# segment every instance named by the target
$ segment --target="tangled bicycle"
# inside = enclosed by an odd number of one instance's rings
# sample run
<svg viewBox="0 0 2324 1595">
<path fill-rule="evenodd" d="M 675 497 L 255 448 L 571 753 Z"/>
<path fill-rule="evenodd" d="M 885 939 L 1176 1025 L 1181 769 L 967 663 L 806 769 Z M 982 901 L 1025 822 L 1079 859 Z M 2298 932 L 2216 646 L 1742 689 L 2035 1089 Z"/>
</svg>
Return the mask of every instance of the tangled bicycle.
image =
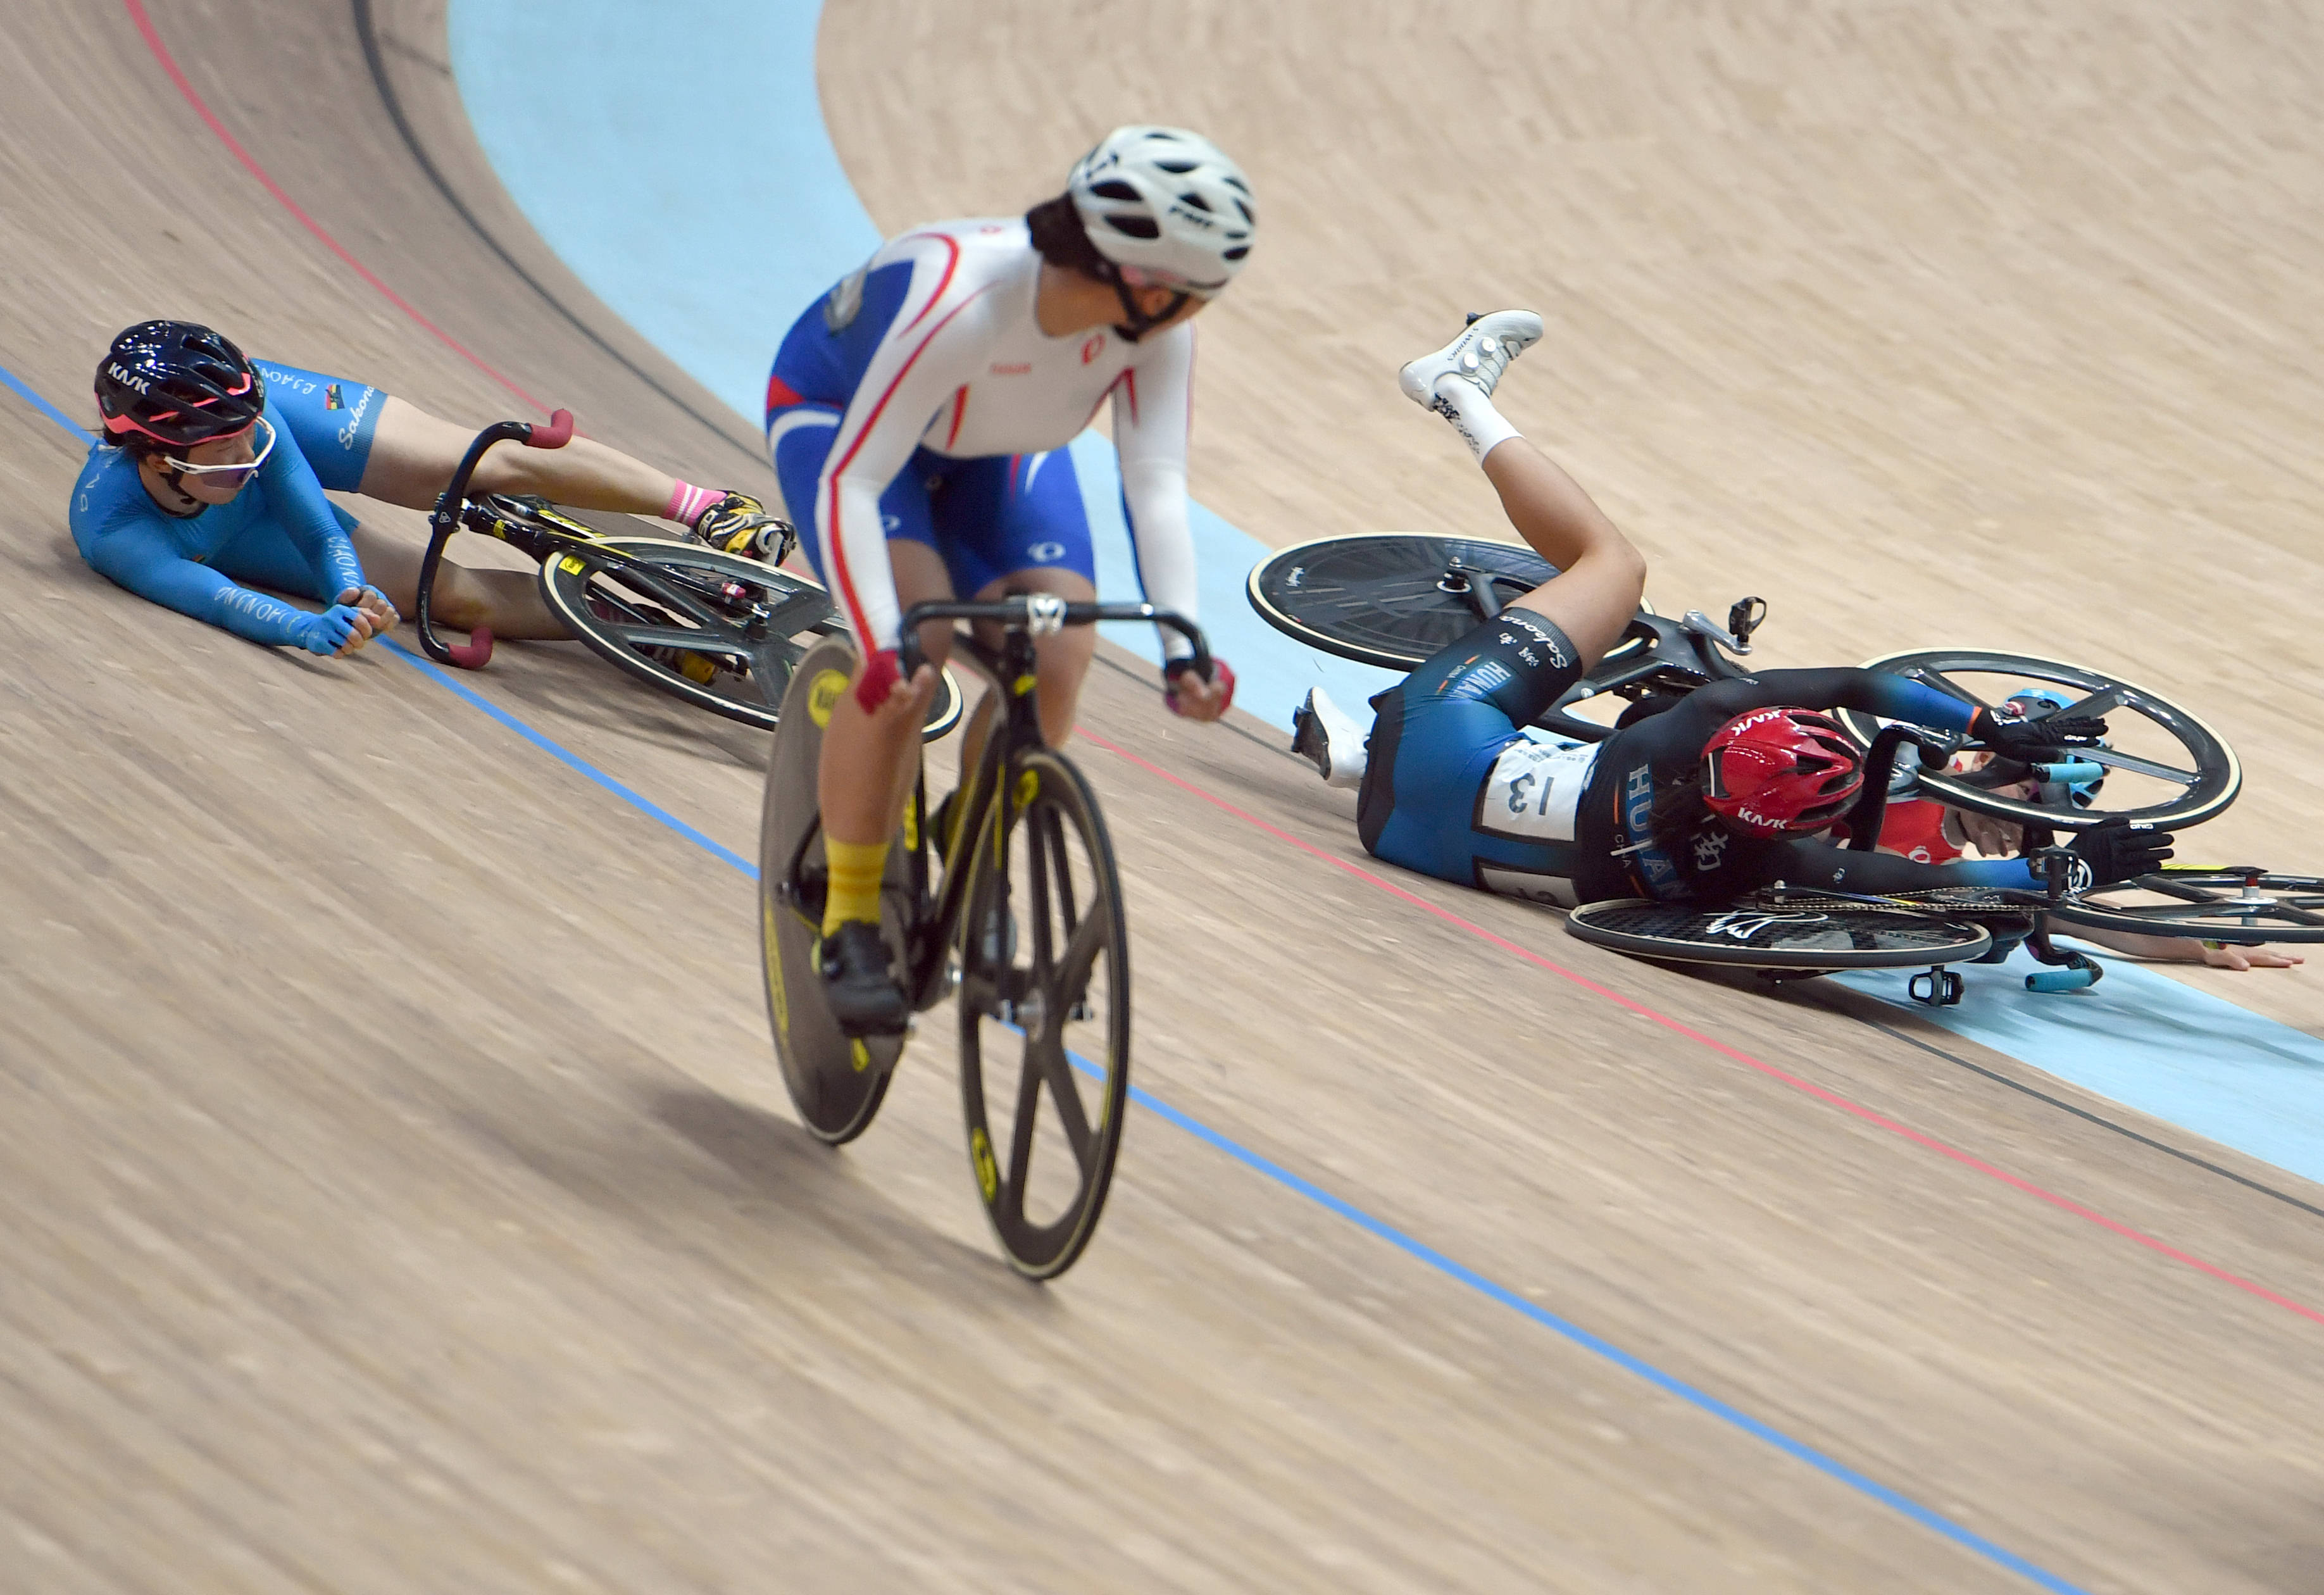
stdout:
<svg viewBox="0 0 2324 1595">
<path fill-rule="evenodd" d="M 1910 968 L 1909 996 L 1932 1007 L 1959 1003 L 1965 989 L 1956 963 L 2002 962 L 2021 945 L 2043 966 L 2025 978 L 2034 991 L 2074 991 L 2097 982 L 2104 968 L 2089 953 L 2055 945 L 2058 933 L 2194 938 L 2219 946 L 2324 942 L 2324 880 L 2257 867 L 2172 867 L 2096 888 L 2056 838 L 2119 818 L 2180 832 L 2221 814 L 2241 792 L 2242 768 L 2227 743 L 2190 710 L 2104 671 L 2002 650 L 1926 649 L 1883 654 L 1863 668 L 1908 677 L 1969 705 L 1989 706 L 2033 691 L 2049 702 L 2039 713 L 2108 718 L 2107 743 L 2042 763 L 1965 752 L 1960 735 L 1842 709 L 1836 715 L 1865 755 L 1865 785 L 1847 819 L 1849 848 L 1876 848 L 1890 805 L 1919 798 L 2015 826 L 2018 850 L 2043 884 L 2037 890 L 1963 888 L 1877 898 L 1779 884 L 1715 906 L 1625 899 L 1578 905 L 1566 917 L 1570 935 L 1645 959 L 1753 969 L 1775 981 L 1852 969 Z M 1547 560 L 1515 544 L 1388 532 L 1322 539 L 1281 550 L 1250 574 L 1250 604 L 1276 628 L 1324 653 L 1407 671 L 1556 573 Z M 1603 741 L 1616 727 L 1587 715 L 1748 675 L 1746 660 L 1767 606 L 1756 596 L 1735 604 L 1722 626 L 1698 611 L 1674 621 L 1643 605 L 1618 642 L 1535 724 L 1569 742 Z"/>
</svg>

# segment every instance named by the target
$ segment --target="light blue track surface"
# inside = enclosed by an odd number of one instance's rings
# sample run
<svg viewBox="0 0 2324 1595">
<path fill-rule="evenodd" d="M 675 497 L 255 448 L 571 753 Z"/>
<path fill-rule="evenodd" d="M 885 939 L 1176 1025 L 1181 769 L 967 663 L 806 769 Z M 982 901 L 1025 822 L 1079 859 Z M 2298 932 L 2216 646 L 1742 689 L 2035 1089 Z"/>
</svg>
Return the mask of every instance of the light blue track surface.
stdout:
<svg viewBox="0 0 2324 1595">
<path fill-rule="evenodd" d="M 611 0 L 452 0 L 448 27 L 455 73 L 480 142 L 505 186 L 537 230 L 604 300 L 756 426 L 771 354 L 796 313 L 876 247 L 881 235 L 850 185 L 823 124 L 813 66 L 820 0 L 664 0 L 648 8 Z M 2324 1181 L 2324 1042 L 2116 959 L 2089 993 L 2031 995 L 2017 967 L 1967 970 L 1969 1000 L 1948 1012 L 1905 1002 L 1903 973 L 1862 975 L 1851 983 L 2025 1063 L 2297 1173 Z M 1256 619 L 1241 593 L 1243 576 L 1268 549 L 1197 504 L 1193 513 L 1203 572 L 1201 621 L 1240 676 L 1240 705 L 1281 725 L 1308 687 L 1320 684 L 1351 710 L 1395 678 L 1304 649 Z M 1100 592 L 1110 599 L 1137 596 L 1111 446 L 1087 434 L 1074 447 L 1098 539 Z M 1113 628 L 1117 641 L 1159 658 L 1143 628 Z"/>
</svg>

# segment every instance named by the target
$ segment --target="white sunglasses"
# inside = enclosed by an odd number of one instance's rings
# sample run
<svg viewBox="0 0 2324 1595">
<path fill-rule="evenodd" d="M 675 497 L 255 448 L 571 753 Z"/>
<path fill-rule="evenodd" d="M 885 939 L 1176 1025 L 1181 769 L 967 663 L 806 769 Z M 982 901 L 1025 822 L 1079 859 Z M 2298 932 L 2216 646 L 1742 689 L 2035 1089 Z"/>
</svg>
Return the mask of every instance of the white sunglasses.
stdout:
<svg viewBox="0 0 2324 1595">
<path fill-rule="evenodd" d="M 262 416 L 254 421 L 254 428 L 264 428 L 265 438 L 250 461 L 212 465 L 198 465 L 167 455 L 161 456 L 173 472 L 185 475 L 221 478 L 220 485 L 234 484 L 255 473 L 269 456 L 277 438 L 276 429 Z M 229 476 L 235 479 L 231 482 L 224 479 Z"/>
</svg>

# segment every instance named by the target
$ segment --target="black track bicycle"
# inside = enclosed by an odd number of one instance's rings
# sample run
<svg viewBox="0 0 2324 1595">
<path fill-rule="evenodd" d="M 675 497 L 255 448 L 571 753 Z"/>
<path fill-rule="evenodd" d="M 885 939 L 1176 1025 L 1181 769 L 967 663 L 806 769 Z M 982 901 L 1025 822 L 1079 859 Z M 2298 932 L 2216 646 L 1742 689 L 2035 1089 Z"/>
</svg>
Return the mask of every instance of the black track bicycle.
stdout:
<svg viewBox="0 0 2324 1595">
<path fill-rule="evenodd" d="M 1916 795 L 2021 825 L 2070 833 L 2116 816 L 2181 829 L 2221 814 L 2241 791 L 2241 766 L 2227 742 L 2190 710 L 2107 673 L 2008 650 L 1932 649 L 1883 654 L 1863 667 L 1908 677 L 1973 705 L 1992 706 L 2027 687 L 2054 689 L 2069 702 L 2053 713 L 2108 717 L 2108 743 L 2047 766 L 1990 758 L 1971 769 L 1952 767 L 1961 739 L 1913 729 L 1896 760 L 1896 797 Z M 1246 585 L 1252 607 L 1278 630 L 1323 652 L 1384 668 L 1407 671 L 1557 572 L 1529 548 L 1412 532 L 1327 538 L 1283 549 L 1254 568 Z M 1748 675 L 1752 637 L 1767 616 L 1765 600 L 1750 596 L 1731 606 L 1723 627 L 1696 610 L 1675 621 L 1644 606 L 1600 662 L 1535 723 L 1555 734 L 1591 742 L 1611 735 L 1610 714 L 1649 696 L 1683 694 L 1710 682 Z M 1841 709 L 1836 715 L 1868 750 L 1890 725 L 1874 715 Z"/>
<path fill-rule="evenodd" d="M 2054 838 L 2117 816 L 2180 830 L 2220 814 L 2240 792 L 2242 769 L 2228 744 L 2190 711 L 2105 672 L 2007 650 L 1928 649 L 1879 655 L 1864 668 L 1907 676 L 1971 705 L 1995 705 L 2029 687 L 2049 688 L 2068 701 L 2057 713 L 2107 717 L 2107 743 L 2044 765 L 1990 757 L 1960 759 L 1961 737 L 1843 709 L 1837 715 L 1867 752 L 1864 790 L 1849 819 L 1851 847 L 1875 846 L 1887 802 L 1917 796 L 2017 824 L 2047 886 L 2034 890 L 1952 890 L 1893 898 L 1776 887 L 1718 907 L 1621 899 L 1582 905 L 1567 914 L 1567 931 L 1581 939 L 1644 958 L 1750 969 L 1775 981 L 1865 968 L 1915 968 L 1909 994 L 1936 1007 L 1960 1001 L 1964 985 L 1953 963 L 2001 961 L 2022 945 L 2043 965 L 2025 978 L 2030 990 L 2063 992 L 2094 984 L 2103 970 L 2088 954 L 2053 945 L 2053 932 L 2182 936 L 2235 945 L 2324 941 L 2324 880 L 2250 868 L 2175 867 L 2109 888 L 2076 890 L 2071 856 Z M 1324 652 L 1387 668 L 1411 669 L 1557 573 L 1532 549 L 1502 542 L 1387 532 L 1320 539 L 1281 550 L 1252 570 L 1246 586 L 1252 607 L 1277 629 Z M 1643 605 L 1614 648 L 1536 724 L 1575 741 L 1601 741 L 1615 729 L 1602 715 L 1654 695 L 1682 695 L 1713 681 L 1741 677 L 1767 605 L 1756 596 L 1735 603 L 1722 626 L 1697 610 L 1675 621 Z"/>
<path fill-rule="evenodd" d="M 960 1076 L 971 1165 L 991 1226 L 1010 1265 L 1031 1279 L 1051 1279 L 1074 1264 L 1094 1232 L 1119 1151 L 1129 1088 L 1130 1017 L 1129 944 L 1120 881 L 1096 795 L 1072 761 L 1042 740 L 1035 689 L 1034 638 L 1066 625 L 1140 621 L 1173 629 L 1194 645 L 1195 667 L 1208 679 L 1211 661 L 1201 631 L 1182 617 L 1141 604 L 1075 604 L 1038 594 L 993 603 L 924 603 L 901 617 L 902 664 L 908 678 L 922 660 L 918 631 L 924 622 L 968 621 L 998 633 L 997 647 L 962 632 L 954 647 L 988 683 L 958 788 L 931 811 L 924 768 L 887 861 L 881 929 L 914 1011 L 922 1013 L 956 991 Z M 786 1085 L 809 1133 L 835 1146 L 862 1134 L 879 1109 L 907 1037 L 848 1037 L 825 1004 L 817 958 L 827 882 L 816 795 L 822 733 L 850 679 L 856 654 L 847 640 L 820 641 L 800 659 L 782 705 L 762 812 L 760 865 L 762 958 L 770 1016 Z"/>
<path fill-rule="evenodd" d="M 430 536 L 419 582 L 415 627 L 423 650 L 439 664 L 468 669 L 484 668 L 494 648 L 490 632 L 479 630 L 466 644 L 447 642 L 434 627 L 433 587 L 448 539 L 462 530 L 503 540 L 540 562 L 541 595 L 552 613 L 592 651 L 623 671 L 690 704 L 748 725 L 771 731 L 798 659 L 817 640 L 843 632 L 844 625 L 821 586 L 776 567 L 791 547 L 788 539 L 775 561 L 764 562 L 672 538 L 607 535 L 529 495 L 469 493 L 472 475 L 487 449 L 504 440 L 539 448 L 561 448 L 573 436 L 572 416 L 560 409 L 546 425 L 506 420 L 486 428 L 473 441 L 430 517 Z M 931 707 L 924 735 L 938 737 L 958 722 L 963 702 L 956 679 L 946 671 Z"/>
</svg>

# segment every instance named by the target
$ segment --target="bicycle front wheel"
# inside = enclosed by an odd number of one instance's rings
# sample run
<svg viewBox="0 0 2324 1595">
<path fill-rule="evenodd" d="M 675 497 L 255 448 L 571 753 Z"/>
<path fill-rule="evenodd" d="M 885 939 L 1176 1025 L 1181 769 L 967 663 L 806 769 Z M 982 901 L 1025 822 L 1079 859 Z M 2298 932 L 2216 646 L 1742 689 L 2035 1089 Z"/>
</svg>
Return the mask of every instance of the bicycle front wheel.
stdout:
<svg viewBox="0 0 2324 1595">
<path fill-rule="evenodd" d="M 1110 1185 L 1121 1137 L 1129 1087 L 1130 1013 L 1126 923 L 1116 863 L 1094 795 L 1077 769 L 1055 751 L 1036 748 L 1011 761 L 976 853 L 961 931 L 960 1046 L 963 1097 L 971 1159 L 989 1218 L 1010 1266 L 1032 1279 L 1052 1279 L 1074 1263 L 1093 1235 Z"/>
</svg>

